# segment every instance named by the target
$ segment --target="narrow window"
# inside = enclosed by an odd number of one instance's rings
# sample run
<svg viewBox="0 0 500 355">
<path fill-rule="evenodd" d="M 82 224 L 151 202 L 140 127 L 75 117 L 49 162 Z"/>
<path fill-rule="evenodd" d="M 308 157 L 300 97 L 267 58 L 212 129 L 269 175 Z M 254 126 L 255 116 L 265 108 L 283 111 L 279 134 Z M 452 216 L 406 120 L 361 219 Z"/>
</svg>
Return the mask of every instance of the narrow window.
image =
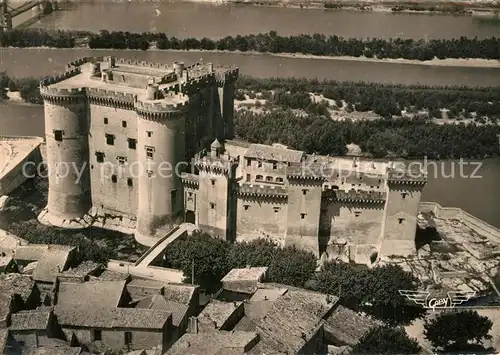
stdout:
<svg viewBox="0 0 500 355">
<path fill-rule="evenodd" d="M 401 194 L 402 198 L 405 199 L 408 193 L 404 192 L 402 193 Z"/>
<path fill-rule="evenodd" d="M 54 130 L 54 139 L 57 141 L 62 141 L 63 139 L 63 131 L 61 130 Z"/>
<path fill-rule="evenodd" d="M 355 211 L 354 213 L 355 217 L 359 217 L 361 214 L 361 212 L 359 211 Z"/>
<path fill-rule="evenodd" d="M 306 195 L 308 191 L 307 189 L 303 189 L 302 191 L 304 196 L 305 195 Z"/>
<path fill-rule="evenodd" d="M 263 176 L 261 175 L 257 175 L 256 178 L 256 180 L 263 180 Z"/>
<path fill-rule="evenodd" d="M 133 185 L 133 179 L 131 178 L 127 178 L 127 185 L 130 187 L 134 186 Z"/>
<path fill-rule="evenodd" d="M 271 176 L 267 176 L 266 179 L 266 181 L 271 182 L 273 181 L 273 178 Z"/>
<path fill-rule="evenodd" d="M 215 209 L 215 204 L 214 203 L 210 203 L 210 207 L 211 209 Z"/>
<path fill-rule="evenodd" d="M 112 175 L 111 179 L 113 183 L 117 183 L 117 176 L 116 175 Z"/>
<path fill-rule="evenodd" d="M 244 209 L 247 210 L 249 209 L 249 205 L 244 205 Z"/>
<path fill-rule="evenodd" d="M 251 166 L 251 159 L 247 159 L 247 165 L 248 167 Z"/>
<path fill-rule="evenodd" d="M 246 181 L 249 182 L 251 178 L 251 175 L 250 174 L 246 174 Z"/>
<path fill-rule="evenodd" d="M 211 185 L 214 186 L 215 185 L 215 181 L 213 178 L 211 181 Z"/>
<path fill-rule="evenodd" d="M 153 171 L 149 170 L 147 170 L 147 175 L 148 177 L 152 177 L 153 173 Z"/>
<path fill-rule="evenodd" d="M 93 334 L 94 336 L 94 341 L 101 341 L 102 339 L 102 331 L 100 330 L 94 330 Z"/>
<path fill-rule="evenodd" d="M 104 153 L 102 152 L 97 152 L 95 153 L 96 157 L 96 161 L 99 163 L 103 163 L 104 161 Z"/>
<path fill-rule="evenodd" d="M 283 182 L 283 178 L 279 177 L 277 177 L 276 180 L 276 182 L 278 182 L 282 183 Z"/>
<path fill-rule="evenodd" d="M 399 224 L 403 224 L 404 220 L 404 218 L 398 218 L 398 222 Z"/>
<path fill-rule="evenodd" d="M 188 192 L 188 196 L 191 197 L 192 197 L 193 193 L 192 192 Z"/>
<path fill-rule="evenodd" d="M 279 212 L 280 208 L 281 207 L 274 207 L 273 209 L 275 213 Z"/>
<path fill-rule="evenodd" d="M 301 219 L 305 219 L 306 213 L 302 213 L 300 214 L 301 218 Z"/>
<path fill-rule="evenodd" d="M 127 346 L 132 344 L 132 332 L 125 332 L 125 345 L 127 345 Z"/>
<path fill-rule="evenodd" d="M 277 169 L 277 162 L 273 162 L 273 169 Z"/>
<path fill-rule="evenodd" d="M 136 147 L 136 141 L 137 143 L 136 139 L 130 138 L 128 138 L 128 145 L 129 149 L 134 149 L 135 151 Z"/>
<path fill-rule="evenodd" d="M 147 131 L 147 136 L 150 137 L 152 136 L 153 132 L 151 131 Z"/>
<path fill-rule="evenodd" d="M 125 128 L 127 127 L 127 122 L 126 121 L 122 121 L 122 127 Z"/>
<path fill-rule="evenodd" d="M 259 168 L 262 167 L 262 162 L 260 161 L 259 160 L 258 165 Z"/>
<path fill-rule="evenodd" d="M 121 165 L 125 165 L 127 161 L 127 158 L 123 156 L 118 156 L 117 159 L 119 164 Z"/>
<path fill-rule="evenodd" d="M 154 147 L 147 146 L 145 147 L 146 149 L 146 155 L 147 159 L 153 159 Z"/>
<path fill-rule="evenodd" d="M 110 134 L 105 134 L 106 140 L 107 145 L 114 145 L 114 137 L 115 139 L 114 135 Z"/>
<path fill-rule="evenodd" d="M 106 117 L 104 117 L 103 122 L 104 120 L 104 124 L 108 124 L 108 118 Z"/>
</svg>

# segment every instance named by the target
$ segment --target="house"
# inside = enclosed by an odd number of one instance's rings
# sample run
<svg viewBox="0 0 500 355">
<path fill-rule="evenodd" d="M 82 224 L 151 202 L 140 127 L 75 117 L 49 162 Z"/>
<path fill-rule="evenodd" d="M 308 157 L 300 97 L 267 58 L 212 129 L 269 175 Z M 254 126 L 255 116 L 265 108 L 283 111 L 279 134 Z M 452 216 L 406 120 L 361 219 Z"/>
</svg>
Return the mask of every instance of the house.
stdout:
<svg viewBox="0 0 500 355">
<path fill-rule="evenodd" d="M 266 267 L 250 267 L 246 268 L 232 269 L 228 274 L 227 273 L 221 281 L 223 286 L 223 290 L 220 298 L 229 301 L 239 301 L 250 298 L 258 289 L 258 284 L 265 281 L 268 268 Z"/>
<path fill-rule="evenodd" d="M 231 330 L 244 315 L 244 309 L 243 302 L 223 302 L 216 300 L 212 300 L 203 310 L 198 316 L 198 327 L 200 332 L 208 332 L 222 330 Z"/>
<path fill-rule="evenodd" d="M 168 283 L 164 285 L 164 295 L 167 300 L 177 302 L 189 306 L 188 314 L 192 315 L 197 314 L 199 306 L 200 298 L 200 291 L 198 285 L 192 285 L 181 283 Z"/>
<path fill-rule="evenodd" d="M 104 308 L 113 308 L 125 306 L 129 303 L 130 299 L 125 287 L 125 281 L 90 281 L 82 283 L 62 282 L 58 284 L 58 290 L 56 302 L 57 306 L 62 306 L 66 308 L 70 308 L 74 306 L 88 307 L 89 309 Z"/>
<path fill-rule="evenodd" d="M 0 229 L 0 252 L 2 252 L 6 254 L 7 255 L 12 255 L 14 252 L 16 248 L 22 245 L 27 245 L 28 243 L 27 241 L 12 234 L 4 230 Z"/>
<path fill-rule="evenodd" d="M 90 275 L 89 278 L 90 281 L 124 281 L 128 282 L 131 280 L 131 276 L 132 275 L 105 269 L 102 273 L 97 276 Z"/>
<path fill-rule="evenodd" d="M 245 354 L 259 342 L 259 334 L 255 332 L 227 331 L 217 331 L 219 332 L 197 333 L 186 333 L 168 350 L 167 355 L 205 355 L 238 354 Z"/>
<path fill-rule="evenodd" d="M 172 315 L 172 325 L 174 330 L 173 339 L 177 339 L 186 331 L 189 315 L 189 306 L 178 302 L 168 300 L 162 295 L 157 294 L 152 296 L 146 297 L 136 302 L 135 308 L 156 310 L 171 313 Z"/>
<path fill-rule="evenodd" d="M 128 350 L 139 350 L 151 347 L 151 345 L 158 345 L 164 353 L 171 343 L 173 334 L 172 321 L 172 315 L 167 312 L 147 309 L 125 308 L 96 308 L 90 309 L 86 307 L 76 306 L 70 308 L 60 305 L 56 305 L 55 309 L 58 319 L 66 334 L 74 334 L 81 344 L 89 345 L 94 342 L 98 342 L 115 351 Z"/>
<path fill-rule="evenodd" d="M 48 245 L 46 251 L 41 256 L 37 263 L 35 270 L 34 269 L 33 277 L 39 287 L 42 286 L 41 288 L 52 287 L 56 280 L 59 273 L 69 268 L 71 260 L 76 254 L 76 249 L 75 247 L 59 245 Z"/>
<path fill-rule="evenodd" d="M 35 262 L 41 259 L 41 258 L 48 249 L 48 244 L 29 244 L 27 245 L 21 245 L 16 247 L 14 253 L 14 258 L 19 266 L 24 266 L 30 263 Z"/>
<path fill-rule="evenodd" d="M 63 338 L 64 336 L 60 327 L 52 311 L 45 309 L 43 310 L 38 310 L 22 311 L 12 314 L 9 330 L 15 340 L 21 347 L 34 348 L 49 344 L 49 338 Z"/>
</svg>

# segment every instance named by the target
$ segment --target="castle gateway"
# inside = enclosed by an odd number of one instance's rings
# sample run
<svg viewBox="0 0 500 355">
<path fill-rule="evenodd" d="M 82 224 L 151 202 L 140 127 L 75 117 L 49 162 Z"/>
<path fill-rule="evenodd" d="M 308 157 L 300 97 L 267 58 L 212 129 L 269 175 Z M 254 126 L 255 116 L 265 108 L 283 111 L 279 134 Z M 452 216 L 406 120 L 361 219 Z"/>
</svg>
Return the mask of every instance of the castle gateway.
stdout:
<svg viewBox="0 0 500 355">
<path fill-rule="evenodd" d="M 212 234 L 231 241 L 268 238 L 282 245 L 295 245 L 319 256 L 324 252 L 366 264 L 377 255 L 406 255 L 415 250 L 414 239 L 421 192 L 427 180 L 424 173 L 384 163 L 310 155 L 278 145 L 268 146 L 235 140 L 233 122 L 235 82 L 238 76 L 238 68 L 215 68 L 209 63 L 162 65 L 103 57 L 81 59 L 70 64 L 64 74 L 41 81 L 41 93 L 44 99 L 49 185 L 48 205 L 38 217 L 42 223 L 69 228 L 81 228 L 93 225 L 135 234 L 140 243 L 150 246 L 180 222 L 189 222 Z"/>
</svg>

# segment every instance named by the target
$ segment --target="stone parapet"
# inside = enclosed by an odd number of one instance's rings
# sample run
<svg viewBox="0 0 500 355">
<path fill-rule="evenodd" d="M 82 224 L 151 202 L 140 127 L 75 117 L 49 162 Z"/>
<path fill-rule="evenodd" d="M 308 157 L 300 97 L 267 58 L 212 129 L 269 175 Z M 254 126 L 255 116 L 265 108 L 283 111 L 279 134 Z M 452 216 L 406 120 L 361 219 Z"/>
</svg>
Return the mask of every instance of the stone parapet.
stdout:
<svg viewBox="0 0 500 355">
<path fill-rule="evenodd" d="M 352 190 L 348 191 L 331 189 L 327 190 L 323 193 L 323 197 L 330 199 L 333 201 L 352 203 L 371 203 L 382 204 L 386 202 L 387 194 L 383 192 L 369 191 L 358 191 Z"/>
<path fill-rule="evenodd" d="M 132 110 L 134 107 L 135 97 L 136 96 L 132 94 L 96 88 L 87 88 L 86 90 L 88 99 L 90 103 L 105 106 L 123 108 Z"/>
<path fill-rule="evenodd" d="M 189 104 L 189 100 L 188 96 L 184 95 L 177 95 L 175 96 L 168 96 L 161 100 L 149 101 L 143 101 L 137 100 L 134 104 L 135 110 L 141 117 L 152 120 L 171 118 L 179 117 L 186 111 Z"/>
<path fill-rule="evenodd" d="M 144 67 L 153 68 L 164 69 L 169 70 L 173 70 L 172 66 L 166 65 L 168 64 L 154 63 L 143 61 L 134 60 L 119 58 L 121 59 L 116 59 L 115 63 L 118 64 L 123 64 L 127 65 Z"/>
<path fill-rule="evenodd" d="M 199 176 L 194 174 L 186 173 L 182 173 L 181 176 L 181 180 L 184 186 L 197 189 L 199 186 Z"/>
<path fill-rule="evenodd" d="M 40 93 L 43 98 L 47 100 L 51 101 L 55 103 L 71 100 L 79 99 L 83 98 L 86 94 L 85 88 L 57 88 L 49 86 L 80 74 L 81 72 L 80 68 L 76 68 L 68 71 L 60 75 L 46 78 L 40 82 Z"/>
<path fill-rule="evenodd" d="M 236 191 L 237 195 L 243 197 L 252 197 L 271 198 L 288 199 L 288 194 L 286 188 L 281 186 L 273 186 L 250 184 L 242 184 L 237 186 Z"/>
<path fill-rule="evenodd" d="M 225 71 L 218 71 L 215 76 L 217 84 L 220 85 L 227 83 L 235 82 L 238 78 L 239 74 L 239 69 L 237 68 L 232 68 Z"/>
</svg>

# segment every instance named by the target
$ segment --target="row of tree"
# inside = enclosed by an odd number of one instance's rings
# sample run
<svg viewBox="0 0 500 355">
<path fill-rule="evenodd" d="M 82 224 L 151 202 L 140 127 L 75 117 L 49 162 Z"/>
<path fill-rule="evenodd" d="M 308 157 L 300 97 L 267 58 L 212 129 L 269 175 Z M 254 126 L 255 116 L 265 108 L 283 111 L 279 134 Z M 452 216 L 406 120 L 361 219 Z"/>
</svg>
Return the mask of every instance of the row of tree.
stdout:
<svg viewBox="0 0 500 355">
<path fill-rule="evenodd" d="M 246 110 L 238 110 L 235 115 L 235 131 L 240 138 L 256 143 L 270 144 L 274 142 L 278 142 L 303 151 L 325 155 L 343 155 L 347 152 L 346 145 L 352 143 L 359 145 L 363 151 L 369 153 L 378 158 L 391 157 L 441 159 L 462 158 L 482 158 L 500 155 L 500 147 L 498 143 L 498 136 L 500 132 L 500 126 L 495 125 L 457 124 L 436 124 L 420 118 L 398 118 L 356 121 L 348 120 L 336 121 L 324 116 L 306 116 L 289 111 L 272 111 L 261 113 L 257 113 Z"/>
<path fill-rule="evenodd" d="M 321 95 L 327 99 L 335 100 L 338 107 L 342 107 L 342 101 L 350 105 L 351 110 L 362 111 L 373 111 L 381 116 L 400 115 L 402 110 L 415 113 L 424 110 L 436 118 L 441 118 L 441 109 L 448 109 L 447 118 L 454 118 L 459 116 L 468 117 L 473 113 L 480 117 L 486 116 L 490 119 L 500 118 L 500 86 L 496 87 L 437 86 L 409 85 L 402 85 L 356 82 L 341 82 L 330 80 L 321 81 L 312 79 L 290 78 L 268 78 L 262 79 L 243 76 L 237 80 L 238 96 L 241 99 L 243 94 L 262 93 L 264 98 L 273 99 L 275 103 L 285 106 L 289 103 L 291 108 L 306 109 L 311 102 L 306 96 L 309 92 Z M 268 91 L 289 93 L 286 99 L 275 100 L 273 96 L 267 93 Z"/>
<path fill-rule="evenodd" d="M 264 53 L 299 53 L 324 56 L 352 56 L 357 57 L 364 56 L 370 58 L 400 58 L 418 60 L 429 60 L 436 57 L 440 59 L 449 58 L 469 58 L 500 59 L 500 38 L 493 37 L 484 39 L 462 37 L 449 40 L 445 39 L 421 40 L 394 38 L 396 39 L 366 39 L 344 38 L 335 35 L 327 36 L 322 34 L 287 36 L 279 36 L 276 31 L 255 35 L 229 36 L 216 40 L 205 38 L 183 38 L 169 37 L 164 33 L 151 33 L 111 32 L 104 30 L 97 34 L 79 31 L 50 31 L 38 29 L 10 30 L 0 34 L 0 44 L 4 47 L 35 47 L 46 46 L 60 48 L 72 48 L 79 43 L 85 42 L 90 48 L 103 49 L 136 49 L 147 50 L 154 44 L 158 49 L 195 50 L 216 50 L 248 52 L 253 51 Z"/>
</svg>

